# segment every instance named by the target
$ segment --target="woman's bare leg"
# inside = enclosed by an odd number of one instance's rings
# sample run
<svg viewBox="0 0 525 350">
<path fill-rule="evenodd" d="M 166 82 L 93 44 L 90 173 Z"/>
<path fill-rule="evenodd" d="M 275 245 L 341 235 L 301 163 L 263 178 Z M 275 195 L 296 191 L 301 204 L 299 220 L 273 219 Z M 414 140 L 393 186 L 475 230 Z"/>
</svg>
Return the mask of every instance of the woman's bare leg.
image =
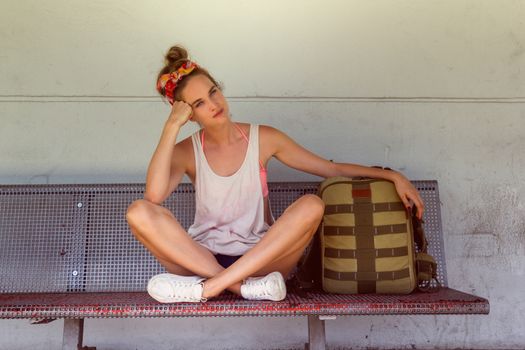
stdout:
<svg viewBox="0 0 525 350">
<path fill-rule="evenodd" d="M 279 271 L 286 277 L 297 262 L 316 231 L 324 212 L 324 204 L 320 198 L 314 195 L 305 195 L 290 205 L 258 243 L 237 261 L 228 268 L 221 271 L 213 277 L 204 282 L 203 297 L 208 298 L 218 295 L 230 286 L 236 285 L 241 281 L 250 276 L 264 275 L 274 271 Z"/>
<path fill-rule="evenodd" d="M 225 269 L 217 261 L 212 253 L 192 239 L 169 210 L 146 200 L 137 200 L 130 205 L 127 212 L 127 220 L 134 235 L 159 261 L 170 273 L 181 275 L 197 275 L 205 278 L 209 278 L 217 275 Z M 240 282 L 230 284 L 226 289 L 240 295 Z"/>
<path fill-rule="evenodd" d="M 229 268 L 225 269 L 218 263 L 212 253 L 194 241 L 190 237 L 170 211 L 163 207 L 144 200 L 138 200 L 129 207 L 127 217 L 132 231 L 135 235 L 169 272 L 181 275 L 191 275 L 195 274 L 209 279 L 205 281 L 203 297 L 207 298 L 219 295 L 223 290 L 228 289 L 236 294 L 240 294 L 241 281 L 250 276 L 262 276 L 274 271 L 279 271 L 286 277 L 296 264 L 315 232 L 324 212 L 324 203 L 315 195 L 305 195 L 292 204 L 280 217 L 256 246 L 249 251 Z"/>
</svg>

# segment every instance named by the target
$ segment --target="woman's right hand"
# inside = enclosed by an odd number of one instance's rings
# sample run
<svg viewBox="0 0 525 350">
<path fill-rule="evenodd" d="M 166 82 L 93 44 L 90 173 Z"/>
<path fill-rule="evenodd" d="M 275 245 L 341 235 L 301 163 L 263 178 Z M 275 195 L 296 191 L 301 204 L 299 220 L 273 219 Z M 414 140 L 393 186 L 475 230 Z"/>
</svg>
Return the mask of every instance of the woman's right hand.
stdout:
<svg viewBox="0 0 525 350">
<path fill-rule="evenodd" d="M 190 105 L 183 101 L 175 101 L 172 106 L 171 112 L 166 123 L 170 124 L 177 125 L 181 127 L 186 124 L 187 120 L 191 119 L 193 113 L 192 108 Z"/>
</svg>

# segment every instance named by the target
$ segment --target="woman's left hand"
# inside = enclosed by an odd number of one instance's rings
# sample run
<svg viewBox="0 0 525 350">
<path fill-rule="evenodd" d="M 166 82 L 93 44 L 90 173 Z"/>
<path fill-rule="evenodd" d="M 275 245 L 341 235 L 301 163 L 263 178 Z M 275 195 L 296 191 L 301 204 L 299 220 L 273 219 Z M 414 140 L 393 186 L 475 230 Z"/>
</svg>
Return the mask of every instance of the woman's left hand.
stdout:
<svg viewBox="0 0 525 350">
<path fill-rule="evenodd" d="M 401 174 L 397 172 L 397 175 L 393 182 L 394 182 L 398 194 L 403 202 L 406 209 L 411 211 L 412 205 L 415 205 L 417 209 L 417 217 L 421 220 L 423 215 L 424 209 L 424 204 L 417 190 L 409 180 Z"/>
</svg>

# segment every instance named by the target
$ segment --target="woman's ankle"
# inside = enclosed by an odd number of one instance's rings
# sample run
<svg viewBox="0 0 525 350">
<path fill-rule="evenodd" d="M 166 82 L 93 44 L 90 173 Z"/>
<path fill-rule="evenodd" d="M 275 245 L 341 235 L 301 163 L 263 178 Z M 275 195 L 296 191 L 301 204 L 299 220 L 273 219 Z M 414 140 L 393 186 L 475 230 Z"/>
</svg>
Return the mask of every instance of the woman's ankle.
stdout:
<svg viewBox="0 0 525 350">
<path fill-rule="evenodd" d="M 208 299 L 218 296 L 223 290 L 221 289 L 217 289 L 213 280 L 214 279 L 208 279 L 203 282 L 203 288 L 202 297 Z"/>
</svg>

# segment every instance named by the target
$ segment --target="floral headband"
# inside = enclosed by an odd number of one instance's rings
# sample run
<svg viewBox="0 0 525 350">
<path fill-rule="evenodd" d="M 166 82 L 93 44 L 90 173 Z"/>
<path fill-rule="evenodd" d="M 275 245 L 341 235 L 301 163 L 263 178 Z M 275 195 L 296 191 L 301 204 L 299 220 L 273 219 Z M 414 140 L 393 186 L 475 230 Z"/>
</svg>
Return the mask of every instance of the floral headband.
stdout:
<svg viewBox="0 0 525 350">
<path fill-rule="evenodd" d="M 173 105 L 174 101 L 173 96 L 174 91 L 177 86 L 178 82 L 185 76 L 190 74 L 195 68 L 198 68 L 198 65 L 194 62 L 188 60 L 188 61 L 181 65 L 176 71 L 166 74 L 161 75 L 158 80 L 157 85 L 157 89 L 162 95 L 163 91 L 169 103 Z"/>
</svg>

